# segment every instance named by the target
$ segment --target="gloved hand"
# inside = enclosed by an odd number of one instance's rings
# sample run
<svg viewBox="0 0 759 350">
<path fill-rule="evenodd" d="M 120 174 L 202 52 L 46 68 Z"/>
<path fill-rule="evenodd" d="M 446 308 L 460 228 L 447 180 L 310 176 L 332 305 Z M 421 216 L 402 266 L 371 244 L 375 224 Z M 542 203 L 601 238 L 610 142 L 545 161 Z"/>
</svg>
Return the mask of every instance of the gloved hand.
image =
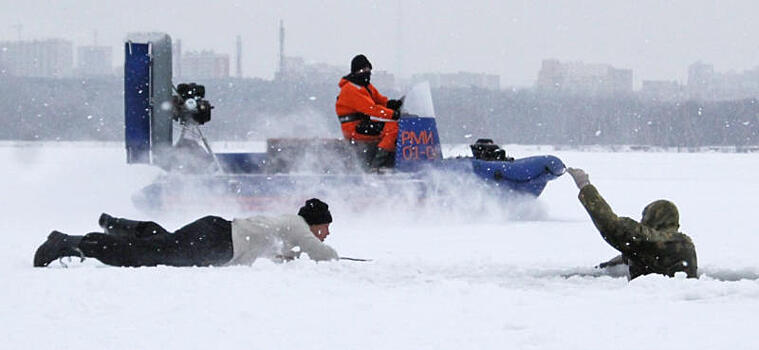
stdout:
<svg viewBox="0 0 759 350">
<path fill-rule="evenodd" d="M 578 188 L 581 189 L 585 186 L 590 184 L 589 177 L 587 173 L 583 170 L 578 168 L 571 168 L 571 167 L 567 169 L 567 172 L 571 175 L 575 182 Z"/>
<path fill-rule="evenodd" d="M 403 101 L 401 100 L 391 99 L 387 101 L 386 106 L 387 108 L 395 110 L 399 110 L 402 106 L 403 105 Z"/>
<path fill-rule="evenodd" d="M 400 111 L 398 110 L 394 110 L 393 113 L 392 118 L 393 120 L 397 120 L 400 119 L 401 115 Z"/>
</svg>

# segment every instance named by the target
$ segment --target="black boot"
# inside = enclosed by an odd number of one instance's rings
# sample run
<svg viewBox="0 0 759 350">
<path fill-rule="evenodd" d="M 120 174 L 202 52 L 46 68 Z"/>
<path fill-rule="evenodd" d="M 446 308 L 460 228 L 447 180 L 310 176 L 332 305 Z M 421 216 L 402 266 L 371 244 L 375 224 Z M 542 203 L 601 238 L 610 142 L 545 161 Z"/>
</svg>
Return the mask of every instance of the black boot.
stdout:
<svg viewBox="0 0 759 350">
<path fill-rule="evenodd" d="M 103 229 L 105 233 L 114 235 L 127 237 L 140 238 L 158 234 L 167 233 L 167 231 L 157 224 L 153 222 L 141 221 L 113 217 L 106 213 L 102 213 L 98 221 L 99 226 Z"/>
<path fill-rule="evenodd" d="M 110 234 L 119 236 L 136 237 L 136 233 L 138 226 L 141 222 L 120 218 L 116 218 L 106 213 L 102 213 L 98 221 L 99 226 L 103 229 L 105 234 Z"/>
<path fill-rule="evenodd" d="M 44 267 L 59 258 L 70 256 L 79 256 L 83 262 L 85 256 L 79 248 L 79 244 L 82 239 L 82 236 L 72 236 L 64 234 L 58 231 L 52 231 L 45 242 L 37 249 L 34 258 L 34 267 Z"/>
<path fill-rule="evenodd" d="M 378 148 L 377 152 L 374 157 L 370 165 L 372 170 L 378 170 L 379 168 L 383 168 L 392 167 L 394 153 L 383 149 L 382 148 Z"/>
</svg>

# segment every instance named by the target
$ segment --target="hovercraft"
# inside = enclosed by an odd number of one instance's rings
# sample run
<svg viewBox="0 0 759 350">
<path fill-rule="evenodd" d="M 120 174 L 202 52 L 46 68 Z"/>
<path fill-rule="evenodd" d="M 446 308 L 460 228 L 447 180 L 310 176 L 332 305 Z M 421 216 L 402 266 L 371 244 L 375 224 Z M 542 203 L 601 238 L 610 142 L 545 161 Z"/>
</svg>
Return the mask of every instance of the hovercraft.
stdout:
<svg viewBox="0 0 759 350">
<path fill-rule="evenodd" d="M 153 164 L 166 171 L 162 176 L 133 196 L 136 206 L 144 210 L 157 211 L 190 206 L 225 206 L 247 210 L 270 209 L 274 203 L 296 203 L 311 197 L 333 198 L 350 197 L 360 202 L 372 201 L 372 196 L 397 195 L 419 200 L 444 194 L 446 185 L 483 187 L 500 197 L 507 198 L 522 195 L 538 197 L 549 182 L 565 173 L 565 165 L 557 157 L 546 155 L 514 159 L 490 139 L 480 139 L 471 145 L 472 157 L 443 158 L 428 84 L 416 86 L 405 96 L 404 109 L 398 122 L 399 128 L 393 167 L 380 171 L 370 171 L 367 166 L 375 145 L 335 139 L 299 138 L 267 139 L 265 152 L 214 152 L 202 133 L 201 126 L 210 120 L 212 107 L 206 99 L 204 86 L 196 84 L 180 84 L 174 88 L 171 79 L 171 38 L 165 34 L 132 36 L 125 44 L 125 136 L 128 164 Z M 182 129 L 178 136 L 173 133 L 175 128 Z"/>
</svg>

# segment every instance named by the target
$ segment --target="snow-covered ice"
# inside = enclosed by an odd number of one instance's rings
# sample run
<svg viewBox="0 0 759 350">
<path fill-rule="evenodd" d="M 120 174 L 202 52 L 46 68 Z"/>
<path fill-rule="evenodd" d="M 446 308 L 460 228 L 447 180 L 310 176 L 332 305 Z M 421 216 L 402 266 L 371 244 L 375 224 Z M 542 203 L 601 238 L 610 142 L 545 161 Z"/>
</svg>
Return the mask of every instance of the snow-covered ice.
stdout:
<svg viewBox="0 0 759 350">
<path fill-rule="evenodd" d="M 759 193 L 759 154 L 602 152 L 555 151 L 511 146 L 508 151 L 518 157 L 551 152 L 569 165 L 584 168 L 618 214 L 639 219 L 642 208 L 653 199 L 666 198 L 676 202 L 681 212 L 681 229 L 695 240 L 702 277 L 698 280 L 646 276 L 628 283 L 621 271 L 603 272 L 592 267 L 616 254 L 601 238 L 578 202 L 575 185 L 567 175 L 549 184 L 538 201 L 503 206 L 503 215 L 471 215 L 464 206 L 439 216 L 432 212 L 379 210 L 362 214 L 349 212 L 344 206 L 333 206 L 335 221 L 328 242 L 343 256 L 371 258 L 371 262 L 316 263 L 304 260 L 281 265 L 262 260 L 251 266 L 212 268 L 113 268 L 91 259 L 63 268 L 56 262 L 46 269 L 31 268 L 33 252 L 53 228 L 75 235 L 97 230 L 97 217 L 103 210 L 117 216 L 152 219 L 132 206 L 130 196 L 160 173 L 147 166 L 126 166 L 123 147 L 118 144 L 36 144 L 0 144 L 2 209 L 0 254 L 5 260 L 0 266 L 0 341 L 5 349 L 161 349 L 165 348 L 358 349 L 753 349 L 759 346 L 751 330 L 759 308 L 759 236 L 756 221 Z M 197 213 L 177 213 L 154 218 L 172 230 L 197 217 Z"/>
</svg>

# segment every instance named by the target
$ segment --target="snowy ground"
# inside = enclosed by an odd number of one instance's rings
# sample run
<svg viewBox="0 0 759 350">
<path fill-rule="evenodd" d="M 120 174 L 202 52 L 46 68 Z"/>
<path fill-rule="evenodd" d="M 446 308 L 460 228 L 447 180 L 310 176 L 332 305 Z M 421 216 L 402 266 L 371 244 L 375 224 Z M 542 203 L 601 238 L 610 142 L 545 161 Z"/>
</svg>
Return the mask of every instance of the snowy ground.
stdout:
<svg viewBox="0 0 759 350">
<path fill-rule="evenodd" d="M 552 151 L 569 165 L 584 168 L 618 214 L 638 218 L 644 205 L 657 198 L 669 198 L 681 208 L 681 228 L 695 240 L 702 277 L 698 280 L 646 276 L 630 283 L 619 273 L 594 270 L 593 265 L 616 254 L 598 235 L 576 197 L 577 190 L 568 175 L 550 183 L 538 201 L 503 206 L 502 213 L 473 214 L 463 205 L 439 214 L 427 209 L 412 210 L 399 203 L 400 210 L 356 215 L 337 203 L 332 210 L 336 221 L 328 241 L 341 255 L 375 259 L 367 263 L 351 262 L 319 263 L 300 261 L 278 265 L 264 260 L 248 267 L 202 268 L 112 268 L 91 260 L 64 269 L 56 262 L 48 269 L 32 269 L 32 253 L 52 229 L 81 234 L 98 229 L 96 219 L 103 210 L 122 217 L 148 218 L 131 204 L 130 196 L 160 173 L 150 167 L 125 165 L 124 149 L 118 144 L 68 144 L 20 147 L 7 144 L 0 146 L 2 208 L 0 256 L 6 261 L 0 267 L 0 341 L 4 349 L 162 349 L 166 348 L 351 349 L 756 349 L 759 342 L 750 332 L 759 309 L 759 234 L 756 219 L 759 197 L 759 154 L 594 152 Z M 196 217 L 194 213 L 174 214 L 157 218 L 171 230 Z M 518 157 L 550 152 L 544 149 L 510 147 L 509 152 Z"/>
</svg>

